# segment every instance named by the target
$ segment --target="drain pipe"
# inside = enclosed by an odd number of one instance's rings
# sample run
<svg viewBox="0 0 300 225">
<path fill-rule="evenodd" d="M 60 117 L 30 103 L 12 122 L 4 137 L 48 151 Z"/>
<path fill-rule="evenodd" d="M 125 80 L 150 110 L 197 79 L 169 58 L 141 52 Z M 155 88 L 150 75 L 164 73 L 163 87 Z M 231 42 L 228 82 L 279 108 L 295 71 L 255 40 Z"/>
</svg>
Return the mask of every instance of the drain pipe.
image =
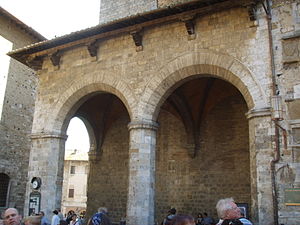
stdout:
<svg viewBox="0 0 300 225">
<path fill-rule="evenodd" d="M 276 178 L 275 165 L 280 159 L 280 149 L 279 130 L 279 126 L 278 119 L 273 119 L 274 123 L 275 135 L 274 139 L 275 143 L 275 147 L 274 151 L 275 155 L 270 164 L 271 174 L 272 189 L 273 211 L 274 221 L 274 225 L 278 225 L 279 224 L 278 219 L 278 196 L 276 186 Z M 270 0 L 266 0 L 266 4 L 267 6 L 264 5 L 263 0 L 262 3 L 265 11 L 267 15 L 268 34 L 269 40 L 269 44 L 270 60 L 272 76 L 272 92 L 273 96 L 279 95 L 276 76 L 275 67 L 275 63 L 273 46 L 272 25 L 272 16 Z"/>
</svg>

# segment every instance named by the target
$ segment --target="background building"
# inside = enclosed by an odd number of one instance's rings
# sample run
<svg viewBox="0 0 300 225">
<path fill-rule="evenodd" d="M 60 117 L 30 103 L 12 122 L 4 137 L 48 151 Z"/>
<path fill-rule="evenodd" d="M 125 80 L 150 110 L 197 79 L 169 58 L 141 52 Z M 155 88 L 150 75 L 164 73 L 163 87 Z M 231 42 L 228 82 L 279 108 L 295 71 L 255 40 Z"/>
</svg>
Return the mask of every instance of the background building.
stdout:
<svg viewBox="0 0 300 225">
<path fill-rule="evenodd" d="M 86 211 L 87 193 L 87 180 L 89 169 L 88 160 L 88 156 L 87 152 L 79 152 L 75 149 L 76 150 L 67 150 L 64 162 L 64 175 L 63 184 L 62 203 L 61 208 L 63 215 L 67 214 L 72 209 L 77 215 L 81 214 Z"/>
<path fill-rule="evenodd" d="M 14 49 L 17 49 L 27 45 L 45 40 L 45 38 L 12 15 L 4 9 L 0 7 L 0 91 L 0 210 L 6 207 L 16 207 L 22 214 L 24 206 L 26 184 L 28 177 L 28 169 L 30 146 L 30 138 L 34 109 L 34 105 L 36 94 L 37 78 L 35 72 L 31 69 L 17 61 L 7 56 L 6 53 Z"/>
</svg>

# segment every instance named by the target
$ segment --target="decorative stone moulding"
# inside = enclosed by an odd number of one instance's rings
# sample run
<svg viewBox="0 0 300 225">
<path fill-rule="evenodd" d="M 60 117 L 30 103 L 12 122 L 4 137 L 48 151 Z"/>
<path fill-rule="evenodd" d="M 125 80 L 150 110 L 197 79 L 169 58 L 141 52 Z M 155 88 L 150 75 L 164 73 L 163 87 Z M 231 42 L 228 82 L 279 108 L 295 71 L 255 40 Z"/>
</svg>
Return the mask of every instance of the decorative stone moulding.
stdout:
<svg viewBox="0 0 300 225">
<path fill-rule="evenodd" d="M 55 66 L 59 66 L 61 58 L 62 55 L 60 51 L 58 51 L 54 52 L 54 53 L 50 55 L 50 59 L 54 67 Z"/>
<path fill-rule="evenodd" d="M 250 110 L 245 114 L 248 120 L 258 117 L 262 117 L 271 116 L 272 112 L 271 109 L 272 111 L 271 107 L 265 107 L 267 108 L 253 109 Z"/>
<path fill-rule="evenodd" d="M 289 64 L 296 63 L 300 61 L 300 53 L 299 49 L 300 45 L 300 32 L 298 29 L 297 31 L 286 34 L 282 36 L 282 46 L 283 52 L 282 50 L 283 63 L 285 64 Z"/>
<path fill-rule="evenodd" d="M 47 138 L 54 139 L 60 139 L 67 140 L 68 136 L 66 134 L 54 133 L 46 133 L 40 132 L 42 133 L 32 133 L 30 136 L 31 139 L 43 139 Z"/>
<path fill-rule="evenodd" d="M 138 52 L 143 50 L 142 39 L 143 35 L 142 37 L 142 29 L 138 29 L 140 30 L 135 30 L 130 32 L 131 37 L 132 36 L 134 43 L 136 47 L 136 51 Z"/>
<path fill-rule="evenodd" d="M 91 57 L 97 57 L 98 49 L 98 47 L 97 40 L 95 40 L 93 41 L 89 43 L 88 42 L 87 48 L 89 53 Z"/>
<path fill-rule="evenodd" d="M 128 128 L 129 130 L 134 129 L 144 129 L 157 130 L 159 126 L 159 124 L 157 122 L 153 121 L 133 121 L 128 124 Z"/>
<path fill-rule="evenodd" d="M 89 152 L 88 154 L 89 158 L 89 162 L 90 161 L 94 163 L 101 161 L 100 160 L 101 154 L 99 152 L 93 151 L 94 152 Z"/>
<path fill-rule="evenodd" d="M 40 70 L 42 69 L 43 59 L 43 58 L 44 57 L 31 55 L 29 56 L 24 60 L 29 67 L 35 70 Z"/>
<path fill-rule="evenodd" d="M 285 102 L 291 102 L 295 100 L 294 95 L 294 90 L 289 90 L 291 91 L 287 91 L 285 97 L 284 101 L 285 99 Z"/>
<path fill-rule="evenodd" d="M 181 18 L 181 21 L 184 22 L 188 36 L 188 40 L 192 40 L 196 38 L 195 29 L 195 25 L 194 18 L 195 20 L 195 15 L 187 15 L 189 16 L 185 16 Z"/>
</svg>

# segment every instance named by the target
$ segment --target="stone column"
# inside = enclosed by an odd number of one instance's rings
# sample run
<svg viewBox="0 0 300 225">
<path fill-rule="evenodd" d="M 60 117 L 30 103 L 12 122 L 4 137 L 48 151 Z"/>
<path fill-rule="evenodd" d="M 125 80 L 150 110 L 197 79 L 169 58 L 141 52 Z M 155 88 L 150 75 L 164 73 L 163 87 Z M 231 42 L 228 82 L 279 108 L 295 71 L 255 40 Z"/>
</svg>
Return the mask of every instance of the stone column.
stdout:
<svg viewBox="0 0 300 225">
<path fill-rule="evenodd" d="M 129 186 L 128 190 L 127 213 L 127 224 L 132 225 L 153 225 L 154 221 L 155 175 L 155 155 L 156 137 L 156 133 L 158 126 L 156 122 L 135 121 L 128 124 L 130 135 L 129 158 Z"/>
<path fill-rule="evenodd" d="M 48 218 L 51 218 L 53 214 L 52 211 L 56 208 L 60 208 L 61 204 L 62 192 L 63 176 L 64 154 L 65 142 L 67 138 L 66 134 L 44 133 L 39 133 L 37 134 L 32 134 L 31 136 L 32 144 L 31 148 L 29 166 L 27 187 L 26 188 L 26 198 L 25 206 L 24 215 L 27 216 L 29 211 L 29 195 L 33 190 L 31 186 L 31 179 L 34 177 L 41 177 L 41 186 L 38 190 L 41 194 L 41 210 L 44 211 Z"/>
<path fill-rule="evenodd" d="M 271 113 L 270 108 L 264 108 L 252 110 L 247 113 L 247 117 L 249 122 L 250 164 L 251 184 L 251 218 L 256 219 L 257 217 L 257 221 L 252 221 L 256 224 L 270 225 L 274 224 L 273 207 L 272 189 L 272 185 L 271 162 L 274 156 L 274 147 L 273 143 L 274 129 L 273 124 L 271 118 Z"/>
</svg>

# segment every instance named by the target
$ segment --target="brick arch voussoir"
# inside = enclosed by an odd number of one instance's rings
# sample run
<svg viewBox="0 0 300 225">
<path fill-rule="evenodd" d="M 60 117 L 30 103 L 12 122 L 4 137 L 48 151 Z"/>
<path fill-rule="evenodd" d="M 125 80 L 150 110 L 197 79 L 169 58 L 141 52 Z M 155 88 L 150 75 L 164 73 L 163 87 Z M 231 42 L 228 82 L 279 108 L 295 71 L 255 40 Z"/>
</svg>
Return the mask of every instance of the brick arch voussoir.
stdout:
<svg viewBox="0 0 300 225">
<path fill-rule="evenodd" d="M 200 77 L 209 75 L 226 81 L 232 84 L 240 91 L 244 98 L 249 109 L 257 107 L 267 106 L 268 104 L 265 94 L 255 77 L 248 68 L 232 56 L 207 50 L 204 50 L 198 53 L 188 53 L 177 58 L 163 66 L 155 78 L 150 81 L 146 87 L 139 106 L 139 116 L 151 120 L 156 120 L 161 105 L 171 93 L 188 79 L 192 79 L 196 76 Z"/>
<path fill-rule="evenodd" d="M 89 81 L 82 79 L 69 87 L 62 95 L 57 103 L 53 106 L 52 121 L 47 124 L 53 124 L 50 128 L 51 132 L 63 133 L 66 128 L 68 123 L 72 116 L 78 108 L 81 102 L 80 101 L 91 94 L 98 92 L 102 92 L 114 94 L 116 96 L 122 101 L 126 108 L 130 118 L 132 117 L 132 110 L 136 103 L 136 99 L 134 95 L 127 86 L 123 84 L 121 80 L 113 80 L 111 79 L 106 82 L 96 82 L 91 80 Z"/>
</svg>

